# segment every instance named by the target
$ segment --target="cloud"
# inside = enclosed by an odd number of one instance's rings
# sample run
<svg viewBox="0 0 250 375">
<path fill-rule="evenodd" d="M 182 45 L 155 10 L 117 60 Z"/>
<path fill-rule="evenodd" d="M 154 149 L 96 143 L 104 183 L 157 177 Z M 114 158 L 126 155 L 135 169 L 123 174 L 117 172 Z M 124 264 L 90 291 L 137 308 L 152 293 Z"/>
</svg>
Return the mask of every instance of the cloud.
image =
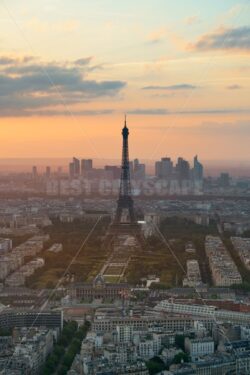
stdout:
<svg viewBox="0 0 250 375">
<path fill-rule="evenodd" d="M 244 5 L 242 4 L 237 4 L 233 6 L 231 6 L 233 7 L 229 9 L 226 15 L 226 19 L 227 17 L 230 21 L 231 18 L 236 18 L 234 17 L 239 16 L 239 15 L 243 10 L 244 12 Z"/>
<path fill-rule="evenodd" d="M 83 66 L 88 65 L 93 58 L 90 56 L 91 57 L 81 58 L 74 61 L 74 64 L 77 65 Z"/>
<path fill-rule="evenodd" d="M 86 69 L 90 72 L 97 70 L 99 70 L 103 69 L 103 64 L 89 65 L 93 58 L 91 55 L 90 57 L 82 58 L 78 59 L 74 61 L 74 65 L 81 67 L 88 68 Z"/>
<path fill-rule="evenodd" d="M 230 90 L 237 90 L 243 88 L 241 86 L 237 84 L 235 84 L 227 86 L 227 89 Z"/>
<path fill-rule="evenodd" d="M 159 29 L 150 33 L 147 39 L 147 42 L 152 44 L 156 44 L 160 42 L 164 39 L 166 32 L 164 28 L 160 28 L 162 29 Z"/>
<path fill-rule="evenodd" d="M 187 84 L 183 83 L 185 84 L 179 84 L 167 86 L 146 86 L 141 89 L 146 90 L 170 90 L 168 91 L 177 90 L 190 90 L 197 89 L 197 86 L 191 85 L 192 84 Z"/>
<path fill-rule="evenodd" d="M 26 63 L 36 59 L 36 57 L 32 56 L 25 56 L 20 58 L 16 58 L 11 56 L 0 56 L 0 66 L 9 65 L 14 65 L 22 63 Z"/>
<path fill-rule="evenodd" d="M 238 136 L 241 135 L 250 135 L 250 131 L 249 122 L 245 121 L 237 121 L 235 122 L 203 122 L 199 128 L 198 129 L 199 131 L 208 133 L 219 134 L 219 133 L 225 136 L 229 135 L 230 134 Z"/>
<path fill-rule="evenodd" d="M 230 28 L 220 28 L 211 33 L 203 35 L 195 44 L 190 47 L 198 51 L 219 50 L 238 51 L 236 50 L 243 51 L 250 51 L 250 26 L 242 26 L 244 27 Z"/>
<path fill-rule="evenodd" d="M 165 108 L 135 108 L 137 109 L 132 109 L 126 112 L 129 114 L 140 115 L 213 115 L 218 114 L 216 115 L 225 114 L 249 113 L 250 113 L 250 108 L 215 108 L 201 109 L 179 110 L 169 110 Z"/>
<path fill-rule="evenodd" d="M 128 114 L 141 115 L 165 115 L 169 114 L 168 110 L 163 108 L 154 109 L 156 108 L 146 109 L 148 108 L 141 109 L 137 108 L 139 109 L 134 109 L 127 111 Z"/>
<path fill-rule="evenodd" d="M 236 137 L 240 137 L 244 136 L 249 137 L 250 135 L 250 131 L 249 122 L 247 121 L 224 122 L 216 122 L 204 121 L 206 122 L 202 122 L 199 126 L 186 127 L 182 127 L 181 131 L 185 131 L 189 132 L 200 133 L 214 136 L 216 133 L 216 136 L 221 136 L 226 137 L 231 136 Z"/>
<path fill-rule="evenodd" d="M 216 136 L 228 137 L 226 136 L 240 137 L 244 136 L 249 137 L 250 135 L 250 131 L 249 122 L 247 121 L 223 122 L 206 121 L 196 125 L 187 126 L 181 125 L 175 125 L 174 127 L 170 127 L 166 124 L 167 125 L 157 125 L 153 126 L 147 125 L 137 126 L 141 128 L 140 129 L 152 131 L 163 131 L 167 129 L 171 131 L 178 132 L 178 130 L 182 134 L 186 133 L 191 134 L 196 134 L 211 136 L 218 135 Z"/>
<path fill-rule="evenodd" d="M 3 63 L 0 67 L 0 116 L 4 116 L 13 114 L 13 116 L 28 115 L 33 115 L 49 109 L 52 116 L 55 107 L 93 101 L 97 98 L 104 97 L 112 97 L 116 95 L 126 86 L 126 82 L 117 80 L 111 80 L 97 81 L 92 79 L 88 79 L 88 74 L 90 67 L 91 58 L 84 58 L 77 60 L 79 66 L 75 65 L 76 62 L 68 63 L 43 62 L 37 61 L 30 63 L 30 59 L 10 59 L 8 60 L 4 57 L 0 58 L 0 64 Z"/>
<path fill-rule="evenodd" d="M 15 108 L 12 109 L 8 108 L 2 108 L 0 112 L 1 117 L 38 117 L 45 116 L 43 117 L 66 116 L 100 116 L 112 114 L 114 111 L 113 109 L 93 110 L 71 110 L 73 111 L 61 110 L 45 109 L 43 110 L 29 111 L 21 109 Z"/>
<path fill-rule="evenodd" d="M 57 104 L 57 99 L 55 98 L 51 100 L 51 109 L 48 105 L 45 109 L 44 107 L 47 103 L 47 99 L 42 100 L 38 98 L 37 101 L 33 101 L 31 106 L 30 100 L 26 98 L 13 100 L 12 105 L 9 107 L 5 106 L 5 101 L 0 100 L 0 117 L 27 117 L 42 116 L 46 117 L 61 116 L 100 116 L 114 114 L 112 113 L 120 114 L 120 110 L 110 109 L 98 109 L 94 110 L 80 109 L 72 109 L 68 110 L 62 106 L 53 108 L 53 105 Z M 125 111 L 128 114 L 142 116 L 167 116 L 180 115 L 178 116 L 187 115 L 218 115 L 243 113 L 250 114 L 250 108 L 241 109 L 237 108 L 225 109 L 216 109 L 180 110 L 169 110 L 166 108 L 136 108 Z M 69 96 L 67 104 L 71 104 Z M 29 109 L 26 109 L 26 105 L 28 105 Z M 250 130 L 249 123 L 247 124 L 247 125 Z M 72 103 L 74 103 L 74 99 L 72 99 Z M 197 126 L 193 128 L 197 129 Z M 193 127 L 188 127 L 192 129 Z"/>
<path fill-rule="evenodd" d="M 229 114 L 246 113 L 250 113 L 250 108 L 210 108 L 206 109 L 188 110 L 178 111 L 174 113 L 180 114 L 184 114 L 189 115 L 187 114 L 194 115 L 205 114 L 209 115 L 218 114 Z"/>
<path fill-rule="evenodd" d="M 218 108 L 212 109 L 214 108 L 209 108 L 207 109 L 201 109 L 186 111 L 180 111 L 179 113 L 185 114 L 188 115 L 188 114 L 193 115 L 221 115 L 225 114 L 244 113 L 250 113 L 250 108 Z"/>
<path fill-rule="evenodd" d="M 15 59 L 11 57 L 3 56 L 1 57 L 0 58 L 0 65 L 7 65 L 12 64 L 16 62 L 16 59 Z"/>
<path fill-rule="evenodd" d="M 91 72 L 97 70 L 101 70 L 105 67 L 104 66 L 103 64 L 99 64 L 91 66 L 88 67 L 88 71 Z"/>
<path fill-rule="evenodd" d="M 198 15 L 194 15 L 189 17 L 188 16 L 185 20 L 185 24 L 187 25 L 191 25 L 190 26 L 199 22 L 200 20 L 199 16 Z"/>
<path fill-rule="evenodd" d="M 72 92 L 75 94 L 81 94 L 82 98 L 89 99 L 101 96 L 113 96 L 118 91 L 125 86 L 125 83 L 121 81 L 104 81 L 98 82 L 94 80 L 90 80 L 83 78 L 80 72 L 74 68 L 67 68 L 53 65 L 49 66 L 34 66 L 22 68 L 23 67 L 18 67 L 11 70 L 12 73 L 23 74 L 20 76 L 11 77 L 13 76 L 0 75 L 0 96 L 4 96 L 7 94 L 21 94 L 23 95 L 33 93 L 38 93 L 47 94 L 56 92 L 58 90 L 64 92 Z"/>
</svg>

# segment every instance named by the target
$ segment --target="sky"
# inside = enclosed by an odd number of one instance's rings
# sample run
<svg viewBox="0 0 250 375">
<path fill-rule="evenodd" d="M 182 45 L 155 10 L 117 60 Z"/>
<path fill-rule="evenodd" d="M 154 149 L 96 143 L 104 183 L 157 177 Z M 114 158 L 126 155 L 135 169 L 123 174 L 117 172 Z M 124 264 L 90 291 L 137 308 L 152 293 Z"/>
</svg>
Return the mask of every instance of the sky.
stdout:
<svg viewBox="0 0 250 375">
<path fill-rule="evenodd" d="M 175 158 L 180 155 L 190 160 L 197 153 L 201 160 L 227 160 L 250 161 L 250 1 L 216 0 L 205 1 L 195 0 L 36 0 L 0 0 L 0 116 L 1 158 L 47 157 L 51 158 L 76 156 L 102 159 L 119 158 L 121 151 L 121 130 L 126 112 L 130 133 L 130 155 L 141 159 L 154 160 L 164 156 Z"/>
</svg>

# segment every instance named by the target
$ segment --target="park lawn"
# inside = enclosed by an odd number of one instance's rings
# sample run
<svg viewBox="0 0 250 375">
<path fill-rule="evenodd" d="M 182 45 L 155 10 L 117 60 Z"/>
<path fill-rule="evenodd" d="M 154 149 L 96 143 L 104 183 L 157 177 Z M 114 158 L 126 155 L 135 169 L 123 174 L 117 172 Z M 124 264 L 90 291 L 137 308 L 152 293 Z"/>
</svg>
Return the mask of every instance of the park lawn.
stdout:
<svg viewBox="0 0 250 375">
<path fill-rule="evenodd" d="M 111 266 L 107 267 L 107 268 L 104 274 L 105 275 L 120 275 L 122 272 L 124 267 L 122 266 Z"/>
<path fill-rule="evenodd" d="M 140 279 L 148 276 L 149 275 L 154 275 L 160 278 L 161 282 L 167 286 L 182 285 L 182 280 L 185 274 L 186 270 L 186 261 L 189 259 L 195 259 L 197 255 L 186 253 L 184 247 L 184 243 L 177 242 L 171 245 L 171 252 L 167 247 L 163 245 L 159 248 L 154 251 L 149 252 L 145 252 L 142 254 L 138 254 L 133 257 L 128 267 L 126 272 L 126 276 L 129 282 L 136 284 L 140 283 Z"/>
<path fill-rule="evenodd" d="M 93 279 L 98 273 L 101 269 L 103 264 L 106 259 L 105 254 L 101 256 L 92 255 L 90 249 L 90 255 L 86 254 L 86 252 L 80 253 L 78 257 L 73 261 L 72 260 L 73 257 L 69 254 L 65 253 L 65 251 L 61 252 L 60 255 L 56 254 L 46 253 L 41 254 L 45 259 L 45 266 L 35 272 L 32 276 L 27 279 L 27 286 L 34 288 L 42 288 L 51 287 L 55 286 L 60 278 L 65 274 L 74 274 L 74 278 L 76 282 L 81 282 Z"/>
<path fill-rule="evenodd" d="M 32 286 L 34 288 L 40 289 L 50 287 L 55 287 L 60 279 L 64 272 L 64 269 L 62 268 L 53 268 L 47 270 L 43 273 L 35 280 L 33 281 Z"/>
<path fill-rule="evenodd" d="M 210 233 L 214 234 L 215 230 L 214 226 L 208 227 L 199 226 L 189 221 L 177 218 L 171 218 L 164 221 L 161 225 L 161 229 L 164 234 L 165 238 L 171 239 L 175 238 L 177 240 L 171 241 L 171 251 L 162 241 L 155 239 L 151 247 L 151 251 L 137 251 L 133 254 L 129 253 L 116 254 L 111 262 L 120 261 L 126 259 L 132 255 L 132 258 L 128 266 L 124 279 L 134 285 L 140 283 L 140 279 L 150 275 L 157 275 L 166 286 L 182 285 L 182 280 L 185 274 L 187 259 L 198 259 L 200 263 L 205 261 L 204 240 L 206 234 Z M 103 265 L 110 256 L 108 249 L 104 250 L 101 247 L 100 233 L 103 234 L 106 226 L 102 224 L 91 237 L 86 245 L 82 248 L 74 261 L 73 260 L 81 247 L 84 237 L 89 229 L 94 224 L 83 222 L 79 222 L 67 224 L 56 221 L 53 226 L 49 227 L 50 240 L 48 246 L 54 243 L 63 243 L 63 251 L 58 254 L 49 253 L 44 251 L 38 255 L 45 259 L 45 266 L 35 272 L 35 274 L 28 278 L 26 284 L 27 286 L 37 288 L 44 288 L 56 284 L 65 272 L 73 274 L 76 282 L 92 281 L 100 271 Z M 197 251 L 196 255 L 185 252 L 185 242 L 190 240 L 194 241 Z M 118 277 L 108 277 L 108 282 L 118 282 Z M 114 269 L 108 269 L 105 274 L 114 274 L 118 271 Z"/>
<path fill-rule="evenodd" d="M 119 281 L 119 277 L 115 276 L 105 276 L 104 274 L 104 278 L 106 282 L 111 283 L 117 283 Z"/>
</svg>

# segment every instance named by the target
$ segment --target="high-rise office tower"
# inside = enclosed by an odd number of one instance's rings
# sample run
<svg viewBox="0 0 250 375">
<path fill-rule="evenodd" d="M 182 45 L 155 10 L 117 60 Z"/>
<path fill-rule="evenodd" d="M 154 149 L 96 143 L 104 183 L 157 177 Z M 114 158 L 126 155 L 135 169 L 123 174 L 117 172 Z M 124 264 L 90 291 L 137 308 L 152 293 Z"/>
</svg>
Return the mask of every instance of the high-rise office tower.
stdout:
<svg viewBox="0 0 250 375">
<path fill-rule="evenodd" d="M 75 176 L 79 176 L 80 174 L 80 160 L 74 157 L 73 156 L 73 160 L 74 166 Z"/>
<path fill-rule="evenodd" d="M 184 160 L 183 158 L 179 157 L 177 161 L 176 168 L 177 177 L 181 180 L 188 180 L 190 177 L 190 166 L 188 162 L 189 161 Z"/>
<path fill-rule="evenodd" d="M 69 172 L 70 178 L 74 178 L 79 176 L 80 174 L 80 160 L 74 157 L 73 156 L 73 160 L 70 164 L 69 162 Z"/>
<path fill-rule="evenodd" d="M 197 154 L 194 158 L 193 172 L 193 176 L 194 180 L 202 180 L 203 178 L 203 165 L 198 161 L 198 157 Z"/>
<path fill-rule="evenodd" d="M 167 179 L 171 178 L 173 169 L 173 163 L 169 157 L 165 157 L 161 159 L 161 166 L 162 178 L 167 178 Z"/>
<path fill-rule="evenodd" d="M 133 165 L 134 174 L 133 172 L 133 178 L 141 180 L 145 179 L 146 169 L 145 164 L 140 163 L 138 159 L 135 159 Z"/>
<path fill-rule="evenodd" d="M 82 159 L 81 162 L 81 175 L 82 175 L 86 174 L 84 173 L 93 169 L 93 163 L 92 159 Z"/>
<path fill-rule="evenodd" d="M 110 173 L 112 174 L 112 178 L 115 179 L 119 179 L 121 174 L 121 168 L 117 166 L 113 166 L 107 165 L 104 167 L 105 171 L 111 172 Z"/>
<path fill-rule="evenodd" d="M 162 165 L 161 161 L 156 161 L 155 164 L 155 176 L 158 178 L 163 178 L 161 177 L 162 175 L 161 168 L 162 170 Z"/>
<path fill-rule="evenodd" d="M 70 178 L 74 178 L 75 177 L 75 173 L 74 164 L 75 163 L 71 162 L 69 164 L 69 174 Z"/>
<path fill-rule="evenodd" d="M 46 177 L 46 178 L 50 178 L 51 174 L 51 168 L 52 167 L 48 166 L 47 165 L 45 173 Z"/>
<path fill-rule="evenodd" d="M 133 179 L 134 177 L 134 165 L 133 161 L 129 161 L 129 166 L 130 174 L 130 178 Z"/>
<path fill-rule="evenodd" d="M 157 161 L 155 164 L 155 174 L 157 178 L 159 178 L 170 179 L 172 175 L 173 171 L 173 163 L 170 157 L 165 157 L 160 160 L 162 161 Z"/>
<path fill-rule="evenodd" d="M 138 158 L 134 159 L 133 166 L 134 164 L 134 168 L 135 170 L 138 169 L 138 168 L 140 164 L 138 159 L 136 159 Z"/>
</svg>

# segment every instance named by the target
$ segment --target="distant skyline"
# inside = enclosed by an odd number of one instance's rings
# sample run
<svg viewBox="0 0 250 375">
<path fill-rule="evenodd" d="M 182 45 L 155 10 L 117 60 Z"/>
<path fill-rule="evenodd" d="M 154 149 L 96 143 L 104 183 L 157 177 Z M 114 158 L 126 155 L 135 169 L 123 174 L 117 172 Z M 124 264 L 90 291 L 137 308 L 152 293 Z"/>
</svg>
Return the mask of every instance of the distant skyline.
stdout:
<svg viewBox="0 0 250 375">
<path fill-rule="evenodd" d="M 50 165 L 52 173 L 56 171 L 58 167 L 62 167 L 65 173 L 69 173 L 69 164 L 72 160 L 72 157 L 66 157 L 62 158 L 0 158 L 0 174 L 5 173 L 12 173 L 32 172 L 32 167 L 37 165 L 38 173 L 41 174 L 45 173 L 46 167 Z M 250 161 L 241 161 L 241 162 L 234 160 L 203 160 L 198 158 L 204 167 L 204 176 L 217 176 L 224 171 L 234 177 L 250 177 Z M 118 159 L 93 159 L 93 168 L 102 168 L 106 165 L 115 165 L 119 166 L 122 160 Z M 139 161 L 146 164 L 146 174 L 153 175 L 155 171 L 155 162 L 158 160 L 147 160 L 139 158 Z M 184 155 L 179 155 L 189 161 L 191 168 L 193 165 L 193 159 L 186 159 Z M 77 158 L 81 159 L 85 156 L 75 155 Z M 172 162 L 176 163 L 177 159 L 172 158 Z"/>
<path fill-rule="evenodd" d="M 6 0 L 0 3 L 0 46 L 0 132 L 1 146 L 0 159 L 32 157 L 65 158 L 73 155 L 98 159 L 120 159 L 121 133 L 125 113 L 127 113 L 130 132 L 130 157 L 151 160 L 167 155 L 175 159 L 180 155 L 190 161 L 196 153 L 202 161 L 250 161 L 250 20 L 250 1 L 225 0 L 205 2 L 195 0 L 129 0 L 123 1 L 101 0 L 35 0 Z"/>
</svg>

